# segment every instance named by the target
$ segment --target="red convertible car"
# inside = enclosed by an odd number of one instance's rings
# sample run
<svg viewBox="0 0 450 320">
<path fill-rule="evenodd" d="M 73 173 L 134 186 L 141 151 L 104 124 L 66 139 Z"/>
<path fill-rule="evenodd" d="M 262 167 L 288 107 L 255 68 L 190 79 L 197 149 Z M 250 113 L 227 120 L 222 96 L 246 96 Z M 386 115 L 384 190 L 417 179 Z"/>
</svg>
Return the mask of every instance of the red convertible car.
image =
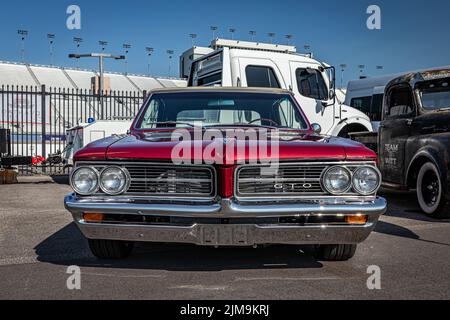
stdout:
<svg viewBox="0 0 450 320">
<path fill-rule="evenodd" d="M 125 258 L 132 252 L 134 242 L 185 243 L 207 246 L 255 246 L 269 244 L 302 245 L 314 245 L 318 259 L 336 261 L 348 260 L 353 257 L 358 243 L 363 242 L 373 230 L 379 218 L 386 210 L 386 201 L 376 195 L 382 181 L 374 152 L 354 141 L 320 135 L 320 126 L 310 125 L 291 92 L 277 89 L 229 88 L 180 88 L 154 91 L 146 100 L 127 135 L 111 137 L 92 143 L 76 153 L 70 181 L 74 192 L 65 197 L 65 206 L 72 214 L 76 224 L 87 239 L 94 256 L 105 259 Z"/>
</svg>

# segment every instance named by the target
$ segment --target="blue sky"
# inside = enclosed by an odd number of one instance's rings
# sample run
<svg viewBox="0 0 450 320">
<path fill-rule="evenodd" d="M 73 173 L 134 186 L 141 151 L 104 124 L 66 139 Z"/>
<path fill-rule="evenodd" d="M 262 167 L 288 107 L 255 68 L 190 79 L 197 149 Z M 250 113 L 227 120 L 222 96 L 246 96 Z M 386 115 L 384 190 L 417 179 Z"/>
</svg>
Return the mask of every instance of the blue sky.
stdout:
<svg viewBox="0 0 450 320">
<path fill-rule="evenodd" d="M 276 42 L 285 43 L 284 34 L 294 34 L 292 43 L 301 48 L 306 44 L 310 45 L 316 57 L 333 65 L 348 64 L 345 81 L 358 77 L 358 64 L 367 65 L 365 73 L 370 76 L 443 65 L 450 65 L 450 21 L 448 17 L 450 2 L 446 0 L 410 1 L 398 0 L 348 0 L 344 1 L 326 0 L 303 1 L 285 0 L 227 0 L 223 1 L 179 0 L 116 1 L 54 0 L 3 2 L 0 13 L 0 60 L 20 61 L 20 40 L 16 29 L 26 29 L 30 32 L 26 42 L 26 62 L 41 64 L 49 64 L 47 33 L 56 33 L 55 47 L 55 64 L 65 66 L 76 66 L 75 61 L 67 59 L 67 53 L 75 51 L 72 37 L 82 37 L 84 41 L 81 48 L 82 52 L 100 51 L 98 40 L 109 41 L 107 51 L 116 54 L 123 54 L 122 44 L 129 43 L 133 46 L 129 54 L 129 72 L 143 74 L 147 72 L 146 46 L 155 47 L 155 52 L 152 61 L 152 75 L 168 76 L 167 48 L 175 50 L 172 76 L 178 75 L 178 56 L 192 44 L 188 33 L 197 33 L 196 45 L 209 45 L 212 35 L 209 26 L 214 25 L 219 26 L 218 35 L 229 37 L 227 30 L 231 26 L 237 29 L 235 39 L 250 40 L 248 30 L 257 30 L 257 41 L 268 41 L 267 32 L 277 33 Z M 366 8 L 373 3 L 381 7 L 382 29 L 370 31 L 366 26 Z M 82 30 L 71 30 L 66 29 L 66 8 L 72 4 L 80 5 Z M 107 61 L 107 70 L 123 72 L 125 68 L 123 61 Z M 80 61 L 81 68 L 96 68 L 95 61 L 87 60 Z M 376 65 L 384 65 L 384 71 L 376 70 Z"/>
</svg>

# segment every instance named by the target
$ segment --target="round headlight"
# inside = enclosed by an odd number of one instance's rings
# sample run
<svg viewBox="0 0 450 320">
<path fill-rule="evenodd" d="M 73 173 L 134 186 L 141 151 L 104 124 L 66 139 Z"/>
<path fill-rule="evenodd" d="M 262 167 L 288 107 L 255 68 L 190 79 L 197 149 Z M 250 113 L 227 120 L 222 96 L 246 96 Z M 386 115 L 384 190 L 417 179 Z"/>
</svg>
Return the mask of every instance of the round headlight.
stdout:
<svg viewBox="0 0 450 320">
<path fill-rule="evenodd" d="M 381 182 L 381 175 L 377 169 L 373 167 L 361 167 L 354 172 L 353 177 L 353 187 L 356 192 L 362 195 L 369 195 L 373 194 L 377 191 L 380 186 Z"/>
<path fill-rule="evenodd" d="M 99 188 L 99 174 L 97 170 L 93 168 L 87 167 L 82 167 L 77 169 L 72 173 L 71 178 L 71 185 L 75 192 L 81 195 L 89 195 L 93 194 L 97 192 Z"/>
<path fill-rule="evenodd" d="M 343 167 L 337 166 L 328 169 L 325 173 L 323 177 L 323 185 L 327 192 L 334 194 L 341 194 L 347 192 L 351 187 L 351 174 L 349 170 Z"/>
<path fill-rule="evenodd" d="M 128 189 L 130 180 L 128 172 L 124 169 L 120 167 L 112 166 L 106 168 L 101 172 L 100 179 L 100 187 L 103 192 L 110 195 L 117 195 L 123 193 Z"/>
</svg>

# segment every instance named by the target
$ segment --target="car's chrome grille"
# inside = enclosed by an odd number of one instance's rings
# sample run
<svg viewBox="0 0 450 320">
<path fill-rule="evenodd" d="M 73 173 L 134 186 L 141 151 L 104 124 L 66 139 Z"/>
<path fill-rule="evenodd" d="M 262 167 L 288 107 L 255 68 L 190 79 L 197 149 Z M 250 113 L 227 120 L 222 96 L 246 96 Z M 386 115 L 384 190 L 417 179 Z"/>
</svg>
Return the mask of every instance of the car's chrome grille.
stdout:
<svg viewBox="0 0 450 320">
<path fill-rule="evenodd" d="M 213 173 L 212 169 L 204 167 L 163 166 L 137 165 L 125 165 L 131 177 L 131 184 L 127 194 L 139 194 L 165 196 L 190 196 L 194 197 L 213 196 L 214 191 L 213 184 Z"/>
<path fill-rule="evenodd" d="M 296 164 L 294 165 L 281 165 L 275 170 L 265 167 L 242 167 L 238 170 L 237 175 L 236 192 L 239 197 L 266 196 L 292 196 L 315 195 L 324 195 L 326 194 L 321 185 L 321 179 L 322 173 L 329 167 L 326 165 L 309 165 Z"/>
<path fill-rule="evenodd" d="M 136 196 L 176 197 L 203 198 L 215 196 L 215 179 L 214 168 L 207 166 L 189 166 L 153 163 L 125 163 L 116 162 L 105 164 L 91 164 L 100 172 L 108 165 L 114 165 L 123 167 L 127 169 L 130 175 L 131 181 L 129 188 L 125 195 Z M 90 165 L 85 163 L 82 165 Z"/>
</svg>

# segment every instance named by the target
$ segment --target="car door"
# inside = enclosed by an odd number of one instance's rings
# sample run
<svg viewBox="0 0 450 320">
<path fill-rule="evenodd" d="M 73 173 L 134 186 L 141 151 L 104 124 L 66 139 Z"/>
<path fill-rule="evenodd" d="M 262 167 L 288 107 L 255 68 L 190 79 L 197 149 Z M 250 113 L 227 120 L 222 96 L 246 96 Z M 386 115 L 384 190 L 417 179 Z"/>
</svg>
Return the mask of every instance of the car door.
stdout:
<svg viewBox="0 0 450 320">
<path fill-rule="evenodd" d="M 290 64 L 292 84 L 291 86 L 296 98 L 310 122 L 311 123 L 318 123 L 322 128 L 322 133 L 329 133 L 333 128 L 335 120 L 335 108 L 334 104 L 326 106 L 323 104 L 329 102 L 329 82 L 323 71 L 319 70 L 319 66 L 314 68 L 309 64 L 291 61 Z"/>
<path fill-rule="evenodd" d="M 403 84 L 391 88 L 386 92 L 385 99 L 384 117 L 379 129 L 379 136 L 380 164 L 383 175 L 383 181 L 396 184 L 403 184 L 405 169 L 405 149 L 407 140 L 411 134 L 411 129 L 416 112 L 412 90 L 408 84 Z"/>
</svg>

